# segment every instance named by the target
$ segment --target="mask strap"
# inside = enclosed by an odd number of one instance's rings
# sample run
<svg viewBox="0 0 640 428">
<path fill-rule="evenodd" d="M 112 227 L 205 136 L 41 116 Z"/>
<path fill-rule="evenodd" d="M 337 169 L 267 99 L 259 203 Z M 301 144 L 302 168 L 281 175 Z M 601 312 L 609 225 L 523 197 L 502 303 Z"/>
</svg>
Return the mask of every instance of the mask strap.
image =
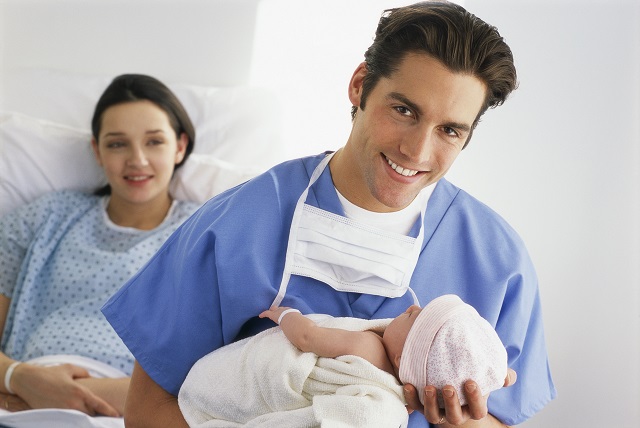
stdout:
<svg viewBox="0 0 640 428">
<path fill-rule="evenodd" d="M 285 259 L 285 264 L 282 278 L 278 293 L 270 307 L 278 307 L 284 298 L 291 274 L 291 267 L 293 263 L 294 254 L 293 250 L 297 239 L 297 232 L 302 212 L 302 206 L 306 201 L 310 187 L 317 181 L 335 153 L 330 153 L 323 159 L 313 172 L 308 185 L 299 198 L 296 205 L 292 219 Z"/>
<path fill-rule="evenodd" d="M 413 251 L 412 256 L 412 268 L 410 272 L 410 275 L 406 275 L 403 279 L 403 285 L 408 289 L 413 297 L 414 304 L 421 307 L 417 296 L 413 290 L 410 286 L 410 282 L 412 277 L 419 258 L 419 256 L 422 250 L 422 245 L 424 241 L 424 232 L 425 228 L 424 223 L 426 212 L 427 203 L 426 202 L 422 204 L 420 219 L 420 230 L 415 242 Z"/>
<path fill-rule="evenodd" d="M 419 300 L 416 294 L 412 288 L 410 287 L 408 287 L 408 289 L 412 296 L 414 301 L 414 304 L 420 307 L 421 307 Z"/>
</svg>

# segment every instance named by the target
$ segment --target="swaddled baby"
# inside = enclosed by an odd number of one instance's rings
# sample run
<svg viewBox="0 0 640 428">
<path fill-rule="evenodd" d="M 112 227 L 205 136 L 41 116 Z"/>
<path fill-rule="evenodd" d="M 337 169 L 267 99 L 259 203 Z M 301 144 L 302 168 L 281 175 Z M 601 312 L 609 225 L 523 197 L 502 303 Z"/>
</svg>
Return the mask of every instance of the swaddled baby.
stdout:
<svg viewBox="0 0 640 428">
<path fill-rule="evenodd" d="M 409 383 L 415 386 L 422 402 L 424 386 L 433 385 L 441 392 L 442 386 L 451 385 L 456 389 L 461 405 L 466 403 L 463 385 L 468 380 L 475 380 L 483 395 L 503 387 L 507 373 L 507 356 L 503 345 L 491 325 L 479 315 L 475 309 L 454 295 L 446 295 L 435 299 L 423 309 L 413 305 L 397 318 L 382 320 L 365 320 L 354 318 L 327 318 L 317 323 L 293 309 L 284 307 L 273 308 L 259 315 L 271 319 L 281 326 L 212 352 L 194 365 L 180 391 L 179 404 L 190 426 L 218 426 L 212 420 L 224 420 L 228 427 L 230 422 L 255 426 L 315 426 L 330 419 L 351 426 L 380 426 L 402 426 L 407 420 L 402 384 Z M 249 386 L 226 385 L 238 398 L 238 403 L 213 386 L 210 381 L 231 372 L 238 373 L 236 382 Z M 343 394 L 333 402 L 326 401 L 333 394 Z M 304 406 L 314 409 L 304 414 Z M 265 377 L 260 371 L 269 372 Z"/>
</svg>

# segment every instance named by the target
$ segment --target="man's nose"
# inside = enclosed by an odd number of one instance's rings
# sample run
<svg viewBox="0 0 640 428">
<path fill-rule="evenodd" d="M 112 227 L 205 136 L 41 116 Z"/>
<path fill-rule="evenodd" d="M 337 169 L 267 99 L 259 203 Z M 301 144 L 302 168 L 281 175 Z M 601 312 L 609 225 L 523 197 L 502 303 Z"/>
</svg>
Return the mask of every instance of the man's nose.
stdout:
<svg viewBox="0 0 640 428">
<path fill-rule="evenodd" d="M 419 164 L 428 161 L 430 158 L 434 147 L 435 131 L 432 129 L 417 129 L 402 142 L 400 149 L 401 153 L 403 154 L 414 163 Z"/>
</svg>

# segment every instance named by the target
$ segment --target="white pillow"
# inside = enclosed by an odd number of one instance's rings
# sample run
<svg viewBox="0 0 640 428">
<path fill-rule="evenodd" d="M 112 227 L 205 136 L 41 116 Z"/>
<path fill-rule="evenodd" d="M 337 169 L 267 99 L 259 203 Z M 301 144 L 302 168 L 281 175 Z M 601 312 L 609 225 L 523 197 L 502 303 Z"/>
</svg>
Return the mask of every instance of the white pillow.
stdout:
<svg viewBox="0 0 640 428">
<path fill-rule="evenodd" d="M 1 215 L 50 191 L 64 189 L 92 190 L 107 182 L 94 158 L 90 143 L 91 137 L 88 131 L 37 120 L 20 114 L 0 113 L 0 215 Z"/>
<path fill-rule="evenodd" d="M 0 216 L 22 204 L 27 203 L 44 194 L 55 190 L 72 189 L 92 191 L 105 184 L 106 180 L 101 168 L 96 163 L 91 146 L 91 135 L 89 131 L 30 117 L 20 113 L 10 112 L 0 112 Z M 239 166 L 208 155 L 194 153 L 176 173 L 171 186 L 171 192 L 175 198 L 202 203 L 219 193 L 245 181 L 260 173 L 263 169 L 252 166 Z"/>
<path fill-rule="evenodd" d="M 264 171 L 248 166 L 239 166 L 210 156 L 197 153 L 192 153 L 186 162 L 176 172 L 171 184 L 170 192 L 176 199 L 192 201 L 203 203 L 219 193 L 236 186 L 254 177 Z"/>
<path fill-rule="evenodd" d="M 214 156 L 221 160 L 245 167 L 265 170 L 285 159 L 285 150 L 282 140 L 282 117 L 281 108 L 276 94 L 264 88 L 244 86 L 236 87 L 211 87 L 165 82 L 181 101 L 185 107 L 196 129 L 196 143 L 193 152 Z M 60 71 L 32 68 L 7 71 L 5 80 L 7 84 L 0 99 L 0 110 L 20 112 L 29 116 L 80 129 L 90 129 L 90 123 L 97 100 L 114 76 L 96 76 Z"/>
</svg>

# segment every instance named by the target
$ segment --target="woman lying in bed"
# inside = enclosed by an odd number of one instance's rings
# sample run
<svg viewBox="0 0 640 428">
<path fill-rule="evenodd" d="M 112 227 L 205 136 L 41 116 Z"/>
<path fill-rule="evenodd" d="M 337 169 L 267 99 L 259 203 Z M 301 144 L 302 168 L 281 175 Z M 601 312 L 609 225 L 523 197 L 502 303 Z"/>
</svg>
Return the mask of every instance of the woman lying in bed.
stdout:
<svg viewBox="0 0 640 428">
<path fill-rule="evenodd" d="M 101 314 L 100 309 L 105 300 L 141 267 L 179 225 L 197 208 L 197 204 L 173 201 L 169 193 L 169 186 L 174 170 L 182 165 L 193 149 L 195 134 L 193 125 L 181 103 L 165 85 L 153 78 L 141 75 L 123 75 L 114 79 L 98 101 L 92 121 L 92 144 L 97 161 L 104 171 L 108 184 L 91 195 L 72 191 L 55 192 L 0 218 L 0 324 L 1 340 L 0 365 L 0 408 L 14 411 L 35 408 L 63 408 L 79 410 L 88 414 L 122 415 L 133 362 L 132 356 Z M 109 378 L 98 378 L 101 366 L 110 369 Z M 60 361 L 79 361 L 74 364 L 54 364 Z M 40 356 L 55 365 L 42 364 Z"/>
</svg>

